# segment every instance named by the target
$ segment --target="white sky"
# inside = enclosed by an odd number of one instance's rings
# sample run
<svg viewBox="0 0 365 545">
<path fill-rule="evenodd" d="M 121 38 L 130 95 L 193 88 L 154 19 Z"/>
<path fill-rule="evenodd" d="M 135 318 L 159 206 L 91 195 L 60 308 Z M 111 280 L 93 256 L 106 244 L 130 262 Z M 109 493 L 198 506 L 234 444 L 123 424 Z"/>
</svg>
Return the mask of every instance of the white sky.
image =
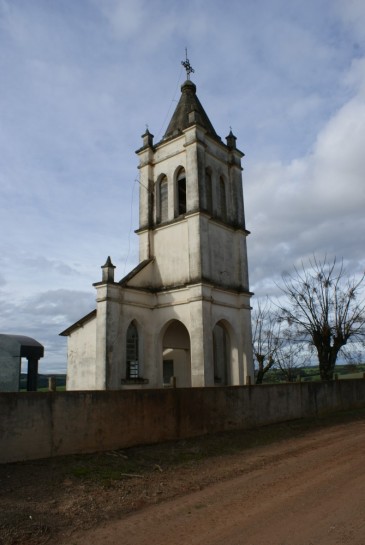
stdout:
<svg viewBox="0 0 365 545">
<path fill-rule="evenodd" d="M 57 334 L 95 307 L 95 291 L 91 284 L 101 279 L 100 267 L 111 254 L 118 280 L 138 262 L 138 238 L 133 232 L 138 226 L 137 158 L 134 151 L 141 146 L 141 136 L 147 124 L 158 142 L 173 112 L 185 74 L 180 64 L 187 45 L 199 97 L 218 134 L 224 139 L 231 125 L 239 148 L 244 151 L 244 187 L 247 227 L 252 233 L 249 238 L 250 289 L 259 297 L 272 293 L 283 272 L 314 255 L 344 258 L 349 272 L 356 274 L 365 267 L 365 1 L 357 0 L 211 0 L 0 0 L 0 332 L 30 335 L 45 345 L 45 357 L 41 362 L 40 372 L 66 372 L 66 340 Z"/>
</svg>

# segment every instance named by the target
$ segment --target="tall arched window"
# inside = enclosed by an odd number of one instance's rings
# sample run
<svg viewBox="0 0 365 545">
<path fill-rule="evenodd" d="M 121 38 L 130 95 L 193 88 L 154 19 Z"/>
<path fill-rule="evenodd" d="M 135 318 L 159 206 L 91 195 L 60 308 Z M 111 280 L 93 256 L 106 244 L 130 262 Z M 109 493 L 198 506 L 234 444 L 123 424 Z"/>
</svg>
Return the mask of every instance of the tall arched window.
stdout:
<svg viewBox="0 0 365 545">
<path fill-rule="evenodd" d="M 211 173 L 209 169 L 208 170 L 207 168 L 205 177 L 206 195 L 206 205 L 207 211 L 211 214 L 213 214 L 213 194 L 212 181 L 212 177 Z"/>
<path fill-rule="evenodd" d="M 186 213 L 187 208 L 186 193 L 186 178 L 185 171 L 182 167 L 178 173 L 176 184 L 177 194 L 177 215 L 181 215 Z"/>
<path fill-rule="evenodd" d="M 126 345 L 126 354 L 127 370 L 126 374 L 128 379 L 139 379 L 139 363 L 138 332 L 136 327 L 134 323 L 131 323 L 128 328 L 127 332 Z"/>
<path fill-rule="evenodd" d="M 224 386 L 230 384 L 229 353 L 229 341 L 227 333 L 222 324 L 218 323 L 215 326 L 213 330 L 213 351 L 214 373 L 214 381 L 216 385 Z"/>
<path fill-rule="evenodd" d="M 166 176 L 163 176 L 159 183 L 159 207 L 158 222 L 164 222 L 168 220 L 168 181 Z"/>
<path fill-rule="evenodd" d="M 220 212 L 221 218 L 223 221 L 227 221 L 227 208 L 226 191 L 225 182 L 223 177 L 220 177 L 219 185 L 220 197 Z"/>
</svg>

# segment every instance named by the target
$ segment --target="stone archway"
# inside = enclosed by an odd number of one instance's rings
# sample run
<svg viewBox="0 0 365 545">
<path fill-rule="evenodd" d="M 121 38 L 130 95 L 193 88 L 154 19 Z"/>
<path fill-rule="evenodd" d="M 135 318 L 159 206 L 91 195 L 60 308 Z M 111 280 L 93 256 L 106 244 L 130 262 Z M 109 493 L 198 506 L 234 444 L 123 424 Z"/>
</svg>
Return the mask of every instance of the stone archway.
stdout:
<svg viewBox="0 0 365 545">
<path fill-rule="evenodd" d="M 173 320 L 168 325 L 163 335 L 162 346 L 163 384 L 167 385 L 175 383 L 177 387 L 191 387 L 191 366 L 190 343 L 190 336 L 188 331 L 184 324 L 177 320 Z"/>
</svg>

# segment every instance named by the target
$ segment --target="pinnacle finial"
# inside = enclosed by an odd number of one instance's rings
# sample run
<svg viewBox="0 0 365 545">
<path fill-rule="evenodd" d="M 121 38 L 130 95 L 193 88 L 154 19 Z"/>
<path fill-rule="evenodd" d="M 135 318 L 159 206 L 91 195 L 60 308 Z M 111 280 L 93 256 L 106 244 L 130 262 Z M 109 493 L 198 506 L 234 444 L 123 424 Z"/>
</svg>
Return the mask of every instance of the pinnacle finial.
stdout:
<svg viewBox="0 0 365 545">
<path fill-rule="evenodd" d="M 110 267 L 112 268 L 116 268 L 112 263 L 110 256 L 108 256 L 106 262 L 101 268 L 106 268 Z"/>
<path fill-rule="evenodd" d="M 114 269 L 116 268 L 113 264 L 109 255 L 108 257 L 105 264 L 101 267 L 102 269 L 102 282 L 109 283 L 113 283 L 114 281 Z"/>
<path fill-rule="evenodd" d="M 230 125 L 230 131 L 227 137 L 226 136 L 227 146 L 232 149 L 236 149 L 236 142 L 237 138 L 236 137 L 233 133 L 232 131 L 232 127 Z"/>
<path fill-rule="evenodd" d="M 187 56 L 187 48 L 185 48 L 185 52 L 186 56 L 185 61 L 181 61 L 181 63 L 184 67 L 186 71 L 187 76 L 187 80 L 190 80 L 190 74 L 195 72 L 195 71 L 190 64 L 190 62 Z"/>
</svg>

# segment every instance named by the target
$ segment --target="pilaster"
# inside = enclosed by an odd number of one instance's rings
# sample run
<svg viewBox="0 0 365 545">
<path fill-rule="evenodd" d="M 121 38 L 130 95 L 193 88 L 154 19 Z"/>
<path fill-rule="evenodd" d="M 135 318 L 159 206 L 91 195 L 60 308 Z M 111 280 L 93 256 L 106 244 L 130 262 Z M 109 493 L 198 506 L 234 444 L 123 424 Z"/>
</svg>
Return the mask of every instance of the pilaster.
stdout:
<svg viewBox="0 0 365 545">
<path fill-rule="evenodd" d="M 95 389 L 99 390 L 112 389 L 118 389 L 119 385 L 119 354 L 120 346 L 119 330 L 121 307 L 121 295 L 122 287 L 115 283 L 99 283 L 95 285 L 97 292 L 97 318 L 96 359 Z"/>
</svg>

